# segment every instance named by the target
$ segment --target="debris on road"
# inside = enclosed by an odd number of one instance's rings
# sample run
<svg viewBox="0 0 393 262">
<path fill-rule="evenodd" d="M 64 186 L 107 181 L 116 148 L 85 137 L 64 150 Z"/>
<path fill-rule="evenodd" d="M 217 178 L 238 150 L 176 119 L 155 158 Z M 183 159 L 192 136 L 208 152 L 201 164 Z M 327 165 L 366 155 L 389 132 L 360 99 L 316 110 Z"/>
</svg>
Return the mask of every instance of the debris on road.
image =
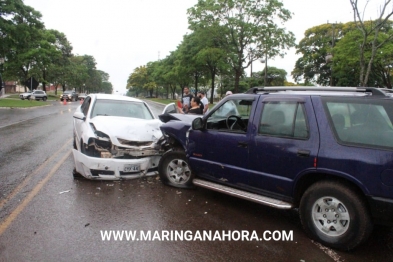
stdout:
<svg viewBox="0 0 393 262">
<path fill-rule="evenodd" d="M 66 190 L 66 191 L 59 192 L 59 194 L 67 193 L 71 191 L 70 190 Z"/>
</svg>

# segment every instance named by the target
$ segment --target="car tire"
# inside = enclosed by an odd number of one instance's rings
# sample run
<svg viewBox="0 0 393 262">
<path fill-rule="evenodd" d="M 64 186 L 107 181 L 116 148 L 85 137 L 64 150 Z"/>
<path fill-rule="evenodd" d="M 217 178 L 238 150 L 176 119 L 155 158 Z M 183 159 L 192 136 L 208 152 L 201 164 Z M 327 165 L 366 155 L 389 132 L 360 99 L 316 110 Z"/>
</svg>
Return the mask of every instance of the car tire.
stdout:
<svg viewBox="0 0 393 262">
<path fill-rule="evenodd" d="M 193 176 L 190 168 L 184 151 L 171 150 L 165 153 L 161 158 L 159 162 L 158 171 L 159 169 L 159 175 L 161 180 L 164 184 L 179 188 L 192 188 L 194 187 L 192 183 Z"/>
<path fill-rule="evenodd" d="M 299 210 L 301 222 L 306 233 L 313 239 L 329 247 L 341 250 L 352 250 L 362 243 L 367 240 L 373 229 L 373 225 L 369 211 L 363 198 L 349 185 L 335 181 L 321 181 L 314 184 L 307 189 L 301 199 Z"/>
<path fill-rule="evenodd" d="M 42 100 L 45 101 L 47 100 L 47 97 L 43 97 Z"/>
</svg>

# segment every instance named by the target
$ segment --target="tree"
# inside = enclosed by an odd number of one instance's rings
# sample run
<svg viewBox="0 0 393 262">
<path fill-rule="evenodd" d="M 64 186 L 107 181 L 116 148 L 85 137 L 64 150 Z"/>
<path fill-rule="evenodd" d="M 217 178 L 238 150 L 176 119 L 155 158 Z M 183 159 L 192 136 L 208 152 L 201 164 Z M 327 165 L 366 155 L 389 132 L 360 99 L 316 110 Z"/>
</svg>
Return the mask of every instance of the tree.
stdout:
<svg viewBox="0 0 393 262">
<path fill-rule="evenodd" d="M 296 62 L 292 75 L 296 82 L 305 81 L 304 85 L 315 84 L 323 85 L 354 86 L 359 86 L 360 67 L 359 60 L 360 51 L 359 48 L 363 41 L 362 33 L 357 29 L 355 22 L 349 22 L 344 24 L 336 24 L 334 27 L 329 24 L 324 24 L 307 29 L 305 33 L 305 37 L 300 41 L 297 47 L 297 53 L 303 54 Z M 373 86 L 391 86 L 389 70 L 393 61 L 393 43 L 387 41 L 376 54 L 370 71 L 369 82 Z M 393 21 L 388 21 L 386 27 L 378 33 L 377 43 L 383 42 L 388 38 L 393 24 Z M 374 36 L 369 36 L 368 41 L 363 56 L 367 59 L 371 58 L 372 50 L 372 46 L 371 42 L 374 41 Z M 329 54 L 334 54 L 330 61 L 325 59 Z M 374 21 L 367 21 L 364 26 L 370 26 Z M 334 48 L 332 48 L 333 42 L 332 36 L 334 36 Z"/>
<path fill-rule="evenodd" d="M 321 85 L 329 85 L 329 83 L 333 83 L 337 80 L 331 80 L 332 76 L 332 69 L 333 61 L 326 61 L 326 57 L 333 52 L 332 49 L 333 42 L 338 43 L 345 33 L 345 30 L 349 30 L 347 25 L 339 24 L 333 26 L 329 24 L 324 24 L 315 26 L 305 31 L 304 37 L 297 46 L 296 54 L 302 54 L 302 56 L 296 61 L 294 70 L 291 73 L 296 82 L 298 82 L 304 79 L 305 83 L 315 83 Z"/>
<path fill-rule="evenodd" d="M 198 48 L 198 52 L 194 55 L 193 60 L 195 64 L 210 76 L 211 91 L 210 94 L 210 103 L 213 104 L 215 85 L 215 80 L 216 76 L 228 69 L 228 65 L 226 62 L 226 54 L 224 50 L 220 48 L 221 44 L 224 40 L 221 33 L 221 27 L 217 26 L 209 26 L 209 27 L 197 29 L 191 36 L 195 39 L 194 42 Z"/>
<path fill-rule="evenodd" d="M 359 47 L 363 41 L 363 36 L 359 30 L 354 30 L 347 33 L 336 46 L 334 50 L 335 54 L 334 59 L 335 67 L 334 74 L 334 78 L 337 79 L 337 85 L 342 86 L 359 86 L 359 79 L 361 72 L 359 61 L 360 50 Z M 392 63 L 393 53 L 393 43 L 388 42 L 384 45 L 374 57 L 368 78 L 368 86 L 378 86 L 391 87 L 390 80 L 389 69 Z M 372 55 L 371 44 L 365 49 L 363 55 L 366 60 L 370 59 L 371 55 Z M 377 42 L 382 42 L 388 36 L 380 31 Z M 370 42 L 373 41 L 374 36 L 370 36 Z"/>
<path fill-rule="evenodd" d="M 351 5 L 354 11 L 354 21 L 358 29 L 362 34 L 363 37 L 360 45 L 359 60 L 360 71 L 359 78 L 359 86 L 365 86 L 369 83 L 369 78 L 372 68 L 373 62 L 377 54 L 378 50 L 382 48 L 385 44 L 390 42 L 393 38 L 393 31 L 390 30 L 386 38 L 382 41 L 378 41 L 379 31 L 384 31 L 389 25 L 389 19 L 393 14 L 393 4 L 391 0 L 385 0 L 383 5 L 381 6 L 380 11 L 379 17 L 374 21 L 367 25 L 362 14 L 359 11 L 358 0 L 350 0 Z M 367 58 L 365 57 L 365 53 L 367 48 L 367 45 L 371 45 L 371 55 Z M 368 3 L 367 0 L 366 7 Z"/>
<path fill-rule="evenodd" d="M 281 28 L 275 23 L 280 21 L 285 22 L 291 18 L 290 12 L 283 8 L 283 4 L 279 1 L 271 0 L 252 1 L 248 0 L 201 0 L 193 7 L 188 9 L 190 29 L 195 31 L 196 29 L 212 26 L 221 26 L 221 32 L 224 36 L 225 42 L 223 42 L 221 47 L 227 55 L 227 59 L 233 70 L 235 75 L 235 92 L 238 92 L 239 82 L 244 70 L 254 61 L 266 56 L 270 58 L 278 55 L 282 56 L 286 53 L 281 50 L 287 48 L 294 46 L 295 39 L 292 32 L 286 32 L 285 28 Z"/>
<path fill-rule="evenodd" d="M 22 1 L 18 0 L 7 0 L 0 4 L 0 56 L 5 58 L 5 62 L 4 65 L 5 71 L 3 75 L 5 79 L 18 79 L 22 82 L 29 78 L 29 71 L 35 62 L 33 53 L 35 49 L 39 48 L 39 44 L 42 39 L 42 31 L 45 27 L 41 21 L 41 13 L 28 6 L 24 5 Z"/>
<path fill-rule="evenodd" d="M 250 87 L 259 86 L 283 86 L 285 85 L 287 72 L 283 69 L 281 69 L 274 67 L 268 67 L 267 70 L 267 83 L 264 83 L 265 77 L 265 68 L 263 71 L 259 72 L 255 72 L 253 73 L 253 77 L 250 79 L 251 85 Z"/>
<path fill-rule="evenodd" d="M 131 90 L 131 89 L 135 91 L 137 93 L 145 89 L 145 85 L 148 83 L 148 79 L 147 70 L 146 66 L 142 66 L 135 68 L 132 74 L 131 73 L 127 81 L 127 88 Z"/>
</svg>

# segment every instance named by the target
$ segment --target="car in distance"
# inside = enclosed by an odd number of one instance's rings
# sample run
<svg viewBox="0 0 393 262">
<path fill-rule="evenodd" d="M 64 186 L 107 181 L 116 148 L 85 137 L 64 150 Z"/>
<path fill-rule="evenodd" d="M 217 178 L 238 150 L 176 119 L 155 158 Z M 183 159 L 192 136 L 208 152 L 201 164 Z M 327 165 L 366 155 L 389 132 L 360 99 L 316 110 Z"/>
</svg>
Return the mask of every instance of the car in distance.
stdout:
<svg viewBox="0 0 393 262">
<path fill-rule="evenodd" d="M 298 209 L 301 222 L 306 233 L 312 238 L 327 246 L 342 250 L 352 250 L 366 241 L 371 233 L 374 224 L 393 226 L 393 97 L 386 91 L 372 88 L 318 87 L 297 87 L 276 87 L 254 88 L 243 94 L 237 94 L 225 97 L 205 116 L 195 118 L 191 123 L 176 115 L 159 115 L 164 123 L 161 128 L 166 140 L 165 151 L 159 163 L 159 173 L 162 181 L 166 184 L 181 188 L 197 186 L 203 187 L 280 209 Z M 228 102 L 236 107 L 235 114 L 227 114 L 228 110 L 223 110 Z"/>
<path fill-rule="evenodd" d="M 112 95 L 106 94 L 90 94 L 76 110 L 73 116 L 73 126 L 74 146 L 73 153 L 75 165 L 74 177 L 82 176 L 89 179 L 102 180 L 115 180 L 137 178 L 137 177 L 157 175 L 159 160 L 162 154 L 159 141 L 162 136 L 160 129 L 161 121 L 155 118 L 151 110 L 147 104 L 141 100 L 125 96 Z"/>
<path fill-rule="evenodd" d="M 19 96 L 21 100 L 29 99 L 31 95 L 32 92 L 24 92 L 26 93 L 21 93 Z"/>
<path fill-rule="evenodd" d="M 47 95 L 45 91 L 38 90 L 34 90 L 31 94 L 31 97 L 29 98 L 33 99 L 38 100 L 36 101 L 41 100 L 46 101 L 47 99 Z"/>
<path fill-rule="evenodd" d="M 74 91 L 63 91 L 65 92 L 61 95 L 60 96 L 60 100 L 63 101 L 63 100 L 70 101 L 77 101 L 78 99 L 78 94 Z"/>
<path fill-rule="evenodd" d="M 31 100 L 29 99 L 41 100 L 46 101 L 47 99 L 47 95 L 45 91 L 37 90 L 32 91 L 34 92 L 29 92 L 20 94 L 20 98 L 23 100 L 26 99 Z"/>
</svg>

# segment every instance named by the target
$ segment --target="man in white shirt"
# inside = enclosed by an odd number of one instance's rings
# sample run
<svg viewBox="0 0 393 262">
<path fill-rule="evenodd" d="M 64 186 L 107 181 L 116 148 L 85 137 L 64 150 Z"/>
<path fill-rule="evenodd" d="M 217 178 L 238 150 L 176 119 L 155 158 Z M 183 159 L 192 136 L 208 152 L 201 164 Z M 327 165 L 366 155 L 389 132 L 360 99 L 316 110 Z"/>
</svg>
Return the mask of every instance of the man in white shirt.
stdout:
<svg viewBox="0 0 393 262">
<path fill-rule="evenodd" d="M 209 105 L 208 100 L 205 95 L 205 92 L 203 91 L 199 91 L 197 95 L 198 95 L 199 98 L 200 96 L 201 101 L 201 105 L 203 105 L 203 114 L 207 113 L 208 111 Z"/>
</svg>

